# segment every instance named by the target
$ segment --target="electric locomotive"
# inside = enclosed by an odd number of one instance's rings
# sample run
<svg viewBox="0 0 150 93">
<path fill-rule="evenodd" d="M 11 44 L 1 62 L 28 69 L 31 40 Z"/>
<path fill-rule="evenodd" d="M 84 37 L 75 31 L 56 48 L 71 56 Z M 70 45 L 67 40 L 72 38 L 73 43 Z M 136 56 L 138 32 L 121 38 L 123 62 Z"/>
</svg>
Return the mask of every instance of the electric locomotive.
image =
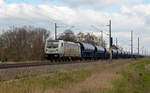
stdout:
<svg viewBox="0 0 150 93">
<path fill-rule="evenodd" d="M 69 59 L 67 60 L 71 59 L 80 58 L 81 56 L 81 50 L 79 44 L 71 42 L 69 42 L 61 40 L 47 40 L 45 46 L 45 56 L 46 58 L 51 60 L 54 59 Z"/>
</svg>

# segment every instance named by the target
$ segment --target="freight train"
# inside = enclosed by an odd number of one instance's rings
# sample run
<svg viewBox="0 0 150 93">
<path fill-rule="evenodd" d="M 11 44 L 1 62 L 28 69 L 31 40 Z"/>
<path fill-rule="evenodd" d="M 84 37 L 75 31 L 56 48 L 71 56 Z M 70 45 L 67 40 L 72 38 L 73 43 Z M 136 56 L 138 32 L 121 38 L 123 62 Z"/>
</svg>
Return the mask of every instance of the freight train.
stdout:
<svg viewBox="0 0 150 93">
<path fill-rule="evenodd" d="M 105 48 L 101 46 L 84 43 L 78 42 L 70 42 L 62 40 L 47 40 L 45 46 L 45 58 L 49 59 L 50 60 L 78 60 L 76 59 L 84 60 L 82 59 L 87 60 L 104 59 L 109 59 L 110 55 L 110 53 L 109 49 Z M 124 58 L 140 58 L 144 56 L 141 55 L 139 55 L 135 54 L 132 55 L 128 52 L 122 51 L 118 49 L 117 50 L 115 49 L 111 49 L 112 57 L 113 59 Z"/>
</svg>

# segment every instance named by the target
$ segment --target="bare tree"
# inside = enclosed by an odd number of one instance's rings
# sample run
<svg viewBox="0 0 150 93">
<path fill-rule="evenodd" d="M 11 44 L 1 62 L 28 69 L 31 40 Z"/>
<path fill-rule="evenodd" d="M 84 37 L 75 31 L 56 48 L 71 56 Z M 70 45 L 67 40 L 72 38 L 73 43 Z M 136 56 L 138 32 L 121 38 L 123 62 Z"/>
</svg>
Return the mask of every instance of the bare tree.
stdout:
<svg viewBox="0 0 150 93">
<path fill-rule="evenodd" d="M 0 43 L 1 45 L 0 52 L 1 50 L 0 55 L 1 59 L 4 58 L 2 59 L 6 58 L 5 59 L 18 61 L 19 60 L 38 60 L 43 58 L 44 54 L 44 46 L 45 40 L 49 35 L 48 36 L 49 32 L 45 29 L 41 28 L 27 27 L 22 27 L 18 28 L 14 27 L 13 28 L 6 31 L 0 36 L 0 41 L 1 39 Z"/>
<path fill-rule="evenodd" d="M 104 40 L 100 40 L 97 36 L 94 35 L 89 33 L 85 34 L 81 32 L 80 31 L 77 35 L 77 41 L 79 42 L 83 42 L 96 45 L 100 45 L 104 47 L 106 47 L 106 42 Z"/>
<path fill-rule="evenodd" d="M 72 33 L 74 32 L 69 29 L 68 29 L 66 30 L 60 35 L 58 39 L 62 40 L 75 42 L 76 41 L 76 37 L 74 33 Z"/>
<path fill-rule="evenodd" d="M 80 32 L 79 32 L 76 37 L 78 42 L 84 42 L 85 38 L 83 37 L 85 37 L 84 33 Z"/>
</svg>

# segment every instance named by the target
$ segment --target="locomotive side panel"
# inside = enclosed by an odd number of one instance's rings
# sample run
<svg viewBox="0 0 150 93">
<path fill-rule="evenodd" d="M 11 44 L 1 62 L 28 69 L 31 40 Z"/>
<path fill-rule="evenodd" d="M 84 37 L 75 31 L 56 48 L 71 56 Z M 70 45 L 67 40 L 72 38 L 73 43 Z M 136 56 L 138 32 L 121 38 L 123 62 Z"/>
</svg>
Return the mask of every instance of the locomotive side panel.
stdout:
<svg viewBox="0 0 150 93">
<path fill-rule="evenodd" d="M 75 43 L 71 42 L 65 42 L 64 45 L 64 56 L 67 57 L 81 57 L 81 50 L 79 45 Z"/>
</svg>

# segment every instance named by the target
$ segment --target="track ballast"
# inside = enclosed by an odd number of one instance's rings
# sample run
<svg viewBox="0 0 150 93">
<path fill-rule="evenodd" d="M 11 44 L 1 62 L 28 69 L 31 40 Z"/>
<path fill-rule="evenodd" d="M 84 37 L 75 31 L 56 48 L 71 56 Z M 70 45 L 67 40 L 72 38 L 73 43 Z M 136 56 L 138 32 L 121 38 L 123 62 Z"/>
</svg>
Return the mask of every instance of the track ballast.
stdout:
<svg viewBox="0 0 150 93">
<path fill-rule="evenodd" d="M 84 63 L 85 61 L 70 61 L 68 62 L 40 62 L 28 63 L 24 63 L 10 64 L 0 64 L 0 69 L 4 69 L 15 68 L 28 67 L 40 66 L 47 65 L 55 65 L 68 64 L 82 63 Z M 91 61 L 87 61 L 86 60 L 86 64 L 88 62 L 93 62 Z"/>
</svg>

